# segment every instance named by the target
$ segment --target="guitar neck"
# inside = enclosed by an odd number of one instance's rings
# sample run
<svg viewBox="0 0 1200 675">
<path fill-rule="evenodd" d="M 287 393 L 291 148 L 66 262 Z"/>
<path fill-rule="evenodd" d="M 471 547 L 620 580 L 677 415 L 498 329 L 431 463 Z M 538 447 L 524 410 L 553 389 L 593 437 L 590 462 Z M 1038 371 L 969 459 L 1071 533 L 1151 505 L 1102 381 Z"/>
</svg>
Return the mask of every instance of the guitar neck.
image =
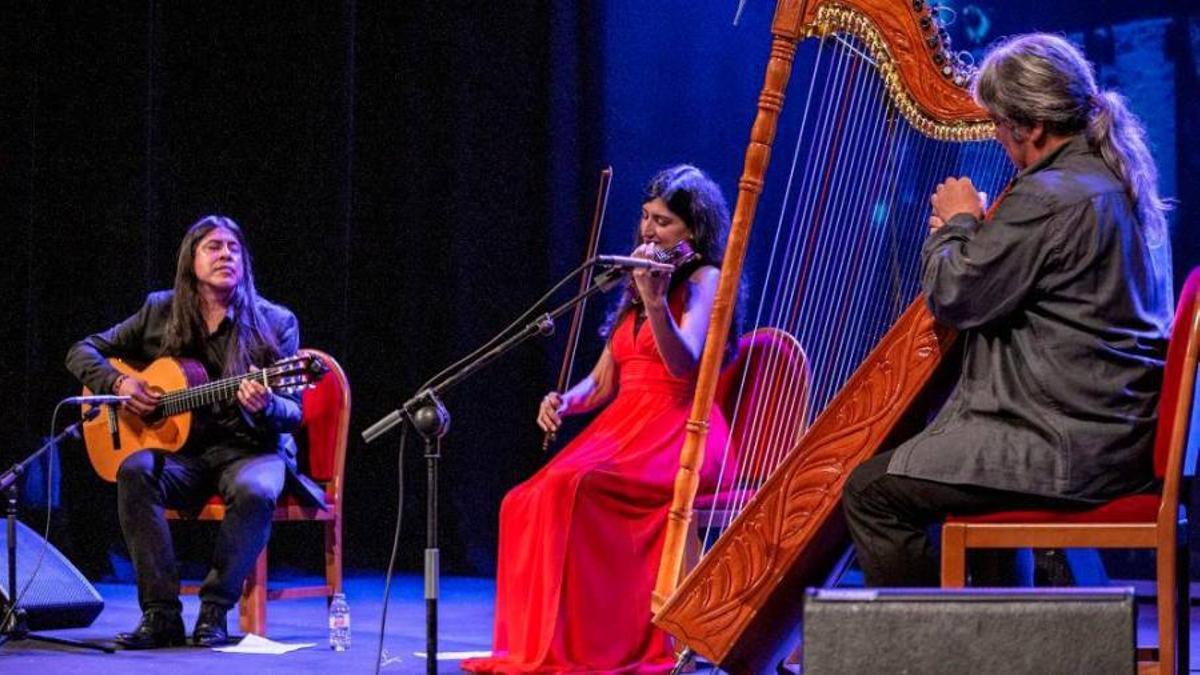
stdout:
<svg viewBox="0 0 1200 675">
<path fill-rule="evenodd" d="M 166 392 L 159 400 L 157 410 L 163 416 L 177 415 L 203 406 L 234 399 L 242 381 L 257 379 L 266 387 L 271 388 L 269 380 L 275 373 L 276 368 L 267 368 L 262 370 L 222 379 L 183 389 Z"/>
</svg>

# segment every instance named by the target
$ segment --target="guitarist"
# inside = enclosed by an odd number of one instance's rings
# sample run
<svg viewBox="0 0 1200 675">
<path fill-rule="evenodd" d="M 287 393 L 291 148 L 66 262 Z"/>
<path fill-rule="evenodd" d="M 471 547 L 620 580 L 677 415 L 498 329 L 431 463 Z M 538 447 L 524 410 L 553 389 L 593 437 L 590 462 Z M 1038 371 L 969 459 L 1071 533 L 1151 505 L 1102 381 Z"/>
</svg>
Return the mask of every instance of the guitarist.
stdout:
<svg viewBox="0 0 1200 675">
<path fill-rule="evenodd" d="M 127 649 L 145 649 L 185 644 L 176 560 L 164 509 L 199 507 L 217 490 L 228 508 L 219 530 L 213 562 L 200 590 L 201 608 L 191 639 L 194 646 L 213 646 L 228 642 L 226 613 L 239 598 L 245 578 L 268 540 L 274 507 L 286 483 L 294 484 L 304 499 L 324 507 L 320 489 L 296 472 L 296 446 L 289 432 L 301 423 L 300 394 L 274 393 L 257 380 L 242 380 L 235 399 L 196 410 L 193 433 L 179 453 L 142 449 L 125 458 L 117 473 L 119 520 L 136 572 L 142 618 L 134 631 L 117 634 L 116 641 Z M 293 313 L 256 295 L 250 255 L 240 228 L 230 217 L 209 215 L 192 225 L 181 241 L 173 290 L 151 293 L 140 311 L 105 332 L 93 334 L 70 347 L 66 367 L 93 392 L 129 396 L 125 411 L 145 417 L 153 413 L 160 395 L 135 375 L 122 375 L 105 360 L 114 356 L 134 362 L 148 362 L 161 356 L 184 357 L 201 362 L 210 379 L 240 375 L 296 353 L 299 344 L 298 323 Z"/>
</svg>

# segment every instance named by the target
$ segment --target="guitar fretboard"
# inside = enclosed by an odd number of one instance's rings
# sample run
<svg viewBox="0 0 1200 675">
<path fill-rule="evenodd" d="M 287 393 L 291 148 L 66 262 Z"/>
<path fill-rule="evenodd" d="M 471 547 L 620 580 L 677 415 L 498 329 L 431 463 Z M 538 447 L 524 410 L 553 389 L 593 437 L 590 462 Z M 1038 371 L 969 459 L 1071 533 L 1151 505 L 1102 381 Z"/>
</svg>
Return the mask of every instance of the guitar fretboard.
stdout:
<svg viewBox="0 0 1200 675">
<path fill-rule="evenodd" d="M 270 367 L 265 369 L 207 383 L 184 389 L 167 392 L 160 398 L 157 408 L 162 415 L 167 416 L 179 414 L 202 406 L 229 400 L 235 397 L 242 381 L 250 379 L 257 379 L 270 389 L 270 379 L 282 372 L 282 368 Z"/>
</svg>

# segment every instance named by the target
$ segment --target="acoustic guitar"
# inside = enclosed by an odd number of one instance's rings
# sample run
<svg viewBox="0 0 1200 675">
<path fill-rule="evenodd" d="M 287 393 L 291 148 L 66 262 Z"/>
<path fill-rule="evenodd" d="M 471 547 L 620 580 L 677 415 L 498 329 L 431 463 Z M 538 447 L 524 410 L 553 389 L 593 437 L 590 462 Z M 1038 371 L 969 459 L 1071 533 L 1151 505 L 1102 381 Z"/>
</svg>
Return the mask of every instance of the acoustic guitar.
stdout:
<svg viewBox="0 0 1200 675">
<path fill-rule="evenodd" d="M 141 369 L 118 358 L 110 358 L 109 363 L 120 372 L 144 380 L 148 389 L 161 395 L 155 410 L 150 416 L 144 418 L 122 408 L 107 405 L 102 413 L 83 423 L 83 437 L 93 469 L 104 479 L 114 483 L 118 468 L 127 456 L 141 449 L 156 448 L 171 452 L 179 450 L 187 441 L 192 422 L 192 411 L 203 406 L 235 399 L 241 382 L 248 379 L 257 380 L 274 392 L 288 392 L 313 386 L 328 370 L 320 358 L 307 354 L 299 354 L 281 360 L 264 369 L 210 382 L 203 366 L 193 359 L 162 357 Z M 85 419 L 91 406 L 84 406 Z M 93 393 L 84 387 L 84 396 Z"/>
</svg>

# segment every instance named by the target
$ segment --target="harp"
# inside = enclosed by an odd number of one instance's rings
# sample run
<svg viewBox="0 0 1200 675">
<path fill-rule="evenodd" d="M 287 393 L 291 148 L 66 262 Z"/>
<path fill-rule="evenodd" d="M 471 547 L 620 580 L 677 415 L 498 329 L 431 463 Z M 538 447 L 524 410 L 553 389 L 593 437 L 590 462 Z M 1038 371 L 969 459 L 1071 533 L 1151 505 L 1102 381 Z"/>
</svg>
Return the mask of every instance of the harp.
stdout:
<svg viewBox="0 0 1200 675">
<path fill-rule="evenodd" d="M 953 342 L 954 332 L 935 323 L 919 294 L 919 259 L 929 213 L 928 194 L 947 175 L 969 175 L 981 190 L 993 195 L 1011 177 L 1012 167 L 992 136 L 995 128 L 968 91 L 972 69 L 953 54 L 937 13 L 923 0 L 779 0 L 773 21 L 770 54 L 745 160 L 733 220 L 670 512 L 654 599 L 655 622 L 685 646 L 733 673 L 771 670 L 797 637 L 803 587 L 820 584 L 844 540 L 839 501 L 844 479 L 856 465 L 877 452 L 916 399 Z M 728 331 L 754 218 L 765 189 L 769 161 L 777 131 L 785 125 L 799 129 L 790 166 L 768 192 L 782 192 L 775 231 L 766 233 L 772 243 L 754 323 L 791 332 L 804 350 L 811 373 L 804 403 L 792 408 L 784 430 L 795 439 L 781 458 L 747 458 L 755 443 L 735 438 L 739 467 L 755 467 L 756 479 L 733 469 L 718 480 L 723 489 L 752 497 L 727 509 L 720 535 L 683 581 L 679 582 L 707 430 L 707 417 L 720 374 L 720 359 Z M 783 116 L 785 93 L 795 64 L 800 104 Z M 778 419 L 782 392 L 764 402 Z M 762 411 L 738 409 L 734 416 L 756 416 Z"/>
</svg>

